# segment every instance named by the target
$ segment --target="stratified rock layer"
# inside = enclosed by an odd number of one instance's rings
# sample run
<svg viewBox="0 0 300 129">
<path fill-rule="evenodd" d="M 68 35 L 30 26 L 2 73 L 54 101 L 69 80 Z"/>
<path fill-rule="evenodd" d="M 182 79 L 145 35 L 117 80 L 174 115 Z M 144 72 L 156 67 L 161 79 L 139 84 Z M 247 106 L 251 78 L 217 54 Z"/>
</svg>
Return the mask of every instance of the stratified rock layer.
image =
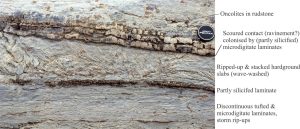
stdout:
<svg viewBox="0 0 300 129">
<path fill-rule="evenodd" d="M 87 1 L 91 4 L 87 6 L 86 2 L 78 2 L 74 3 L 70 1 L 64 1 L 69 6 L 64 6 L 55 0 L 53 1 L 39 1 L 33 2 L 15 1 L 13 5 L 12 2 L 1 2 L 1 8 L 15 8 L 14 11 L 6 10 L 0 13 L 0 31 L 23 36 L 35 36 L 57 40 L 68 39 L 85 41 L 86 42 L 115 44 L 123 46 L 132 47 L 150 50 L 178 52 L 183 53 L 191 53 L 204 56 L 209 55 L 214 55 L 214 43 L 204 43 L 200 42 L 197 36 L 197 30 L 200 25 L 211 25 L 211 18 L 213 13 L 208 9 L 214 3 L 198 1 L 191 1 L 181 2 L 172 0 L 166 1 L 149 1 L 147 2 L 139 0 L 123 1 L 99 1 L 95 2 Z M 175 9 L 180 7 L 186 9 L 183 11 Z M 118 5 L 123 2 L 127 4 Z M 22 6 L 21 9 L 17 7 Z M 173 6 L 167 6 L 171 4 Z M 202 11 L 204 13 L 198 13 Z"/>
<path fill-rule="evenodd" d="M 47 129 L 58 128 L 141 128 L 151 128 L 164 129 L 168 128 L 197 129 L 214 129 L 214 59 L 215 47 L 213 42 L 201 42 L 197 36 L 197 29 L 202 25 L 214 26 L 214 1 L 208 0 L 76 0 L 0 0 L 0 7 L 0 61 L 0 128 L 43 128 Z"/>
<path fill-rule="evenodd" d="M 184 84 L 194 84 L 203 87 L 209 86 L 214 87 L 214 57 L 205 57 L 189 54 L 178 54 L 170 52 L 155 52 L 104 44 L 88 44 L 81 42 L 65 40 L 61 41 L 55 41 L 32 37 L 22 37 L 8 34 L 4 34 L 0 34 L 0 46 L 2 58 L 0 60 L 0 71 L 2 75 L 1 82 L 7 82 L 18 79 L 23 80 L 30 80 L 34 83 L 39 83 L 52 81 L 69 80 L 120 80 L 137 82 L 142 83 L 151 81 L 168 82 L 181 82 Z"/>
<path fill-rule="evenodd" d="M 155 87 L 131 86 L 122 87 L 100 86 L 60 88 L 49 88 L 42 86 L 26 86 L 0 85 L 0 128 L 44 128 L 49 129 L 58 128 L 63 129 L 76 128 L 80 129 L 84 128 L 103 129 L 126 129 L 130 128 L 139 129 L 164 129 L 168 128 L 197 129 L 214 129 L 214 94 L 203 90 L 179 89 L 159 88 Z"/>
</svg>

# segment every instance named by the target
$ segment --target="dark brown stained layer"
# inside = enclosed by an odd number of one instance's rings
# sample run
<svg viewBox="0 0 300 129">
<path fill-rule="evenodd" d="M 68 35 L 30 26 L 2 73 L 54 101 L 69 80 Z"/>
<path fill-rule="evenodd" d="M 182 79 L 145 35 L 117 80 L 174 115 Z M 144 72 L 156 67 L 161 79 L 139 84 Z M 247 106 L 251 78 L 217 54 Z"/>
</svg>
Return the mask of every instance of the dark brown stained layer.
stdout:
<svg viewBox="0 0 300 129">
<path fill-rule="evenodd" d="M 169 81 L 147 81 L 146 83 L 150 86 L 156 86 L 170 88 L 180 88 L 195 89 L 200 89 L 208 91 L 215 92 L 215 91 L 214 87 L 209 86 L 205 86 L 199 85 L 188 83 L 181 82 Z"/>
<path fill-rule="evenodd" d="M 112 80 L 62 80 L 60 81 L 48 81 L 44 82 L 47 83 L 45 84 L 51 87 L 55 87 L 57 86 L 62 87 L 66 87 L 83 86 L 100 85 L 109 85 L 120 86 L 128 84 L 134 85 L 138 83 L 134 81 Z"/>
<path fill-rule="evenodd" d="M 45 84 L 50 87 L 69 87 L 84 86 L 99 85 L 97 86 L 105 85 L 109 85 L 114 86 L 123 87 L 129 84 L 130 85 L 135 85 L 140 83 L 142 82 L 137 81 L 133 81 L 115 80 L 62 80 L 58 81 L 46 81 Z M 215 90 L 213 87 L 209 86 L 205 86 L 188 83 L 171 81 L 147 81 L 143 82 L 145 83 L 149 86 L 154 86 L 164 88 L 177 88 L 196 89 L 200 89 L 212 92 L 215 92 Z"/>
</svg>

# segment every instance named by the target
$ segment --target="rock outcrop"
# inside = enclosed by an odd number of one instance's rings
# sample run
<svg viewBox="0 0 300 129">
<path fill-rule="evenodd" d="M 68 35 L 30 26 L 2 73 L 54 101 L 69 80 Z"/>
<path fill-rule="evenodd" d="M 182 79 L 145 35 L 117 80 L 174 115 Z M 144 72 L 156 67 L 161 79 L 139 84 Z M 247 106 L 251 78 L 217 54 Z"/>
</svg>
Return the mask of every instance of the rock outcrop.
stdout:
<svg viewBox="0 0 300 129">
<path fill-rule="evenodd" d="M 210 129 L 214 128 L 214 55 L 215 51 L 214 42 L 201 42 L 197 36 L 197 29 L 202 25 L 214 26 L 214 1 L 210 0 L 85 0 L 34 0 L 30 1 L 24 0 L 1 0 L 0 5 L 0 55 L 0 128 L 149 128 L 197 128 Z"/>
<path fill-rule="evenodd" d="M 24 2 L 21 0 L 13 2 L 1 2 L 3 8 L 9 7 L 16 9 L 0 12 L 0 29 L 4 32 L 14 34 L 21 36 L 34 36 L 57 40 L 69 39 L 74 40 L 79 40 L 87 42 L 115 44 L 123 46 L 132 47 L 151 50 L 190 53 L 201 55 L 214 55 L 214 43 L 204 43 L 200 42 L 197 36 L 197 30 L 200 25 L 209 25 L 214 22 L 211 18 L 213 13 L 211 8 L 213 8 L 211 1 L 207 1 L 203 2 L 198 0 L 182 2 L 171 0 L 161 1 L 155 0 L 146 2 L 141 0 L 119 1 L 83 1 L 79 2 L 63 1 L 65 2 L 49 1 Z M 68 6 L 60 5 L 62 3 L 68 4 Z M 186 8 L 181 11 L 176 8 Z M 119 4 L 124 2 L 127 4 Z"/>
</svg>

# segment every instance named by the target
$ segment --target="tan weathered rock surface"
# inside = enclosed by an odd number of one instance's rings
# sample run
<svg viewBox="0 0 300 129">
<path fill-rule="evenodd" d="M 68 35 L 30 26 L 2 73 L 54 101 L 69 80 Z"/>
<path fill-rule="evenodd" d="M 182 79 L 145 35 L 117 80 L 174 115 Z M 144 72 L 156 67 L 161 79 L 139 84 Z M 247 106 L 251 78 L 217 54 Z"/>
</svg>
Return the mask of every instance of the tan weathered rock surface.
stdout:
<svg viewBox="0 0 300 129">
<path fill-rule="evenodd" d="M 51 39 L 60 40 L 66 39 L 79 40 L 87 42 L 115 44 L 123 46 L 159 51 L 168 51 L 184 53 L 191 53 L 201 55 L 214 55 L 214 49 L 210 48 L 203 50 L 193 45 L 193 41 L 198 41 L 197 30 L 201 25 L 214 25 L 213 14 L 214 16 L 214 2 L 210 0 L 193 0 L 189 1 L 169 0 L 153 0 L 149 1 L 143 0 L 74 0 L 58 1 L 54 0 L 50 1 L 46 0 L 27 1 L 21 0 L 5 0 L 0 2 L 0 7 L 4 9 L 0 14 L 0 30 L 4 32 L 24 36 L 34 36 Z M 140 44 L 150 44 L 149 48 L 142 45 L 131 44 L 136 41 Z M 176 49 L 163 49 L 165 45 L 174 47 Z M 196 44 L 214 44 L 212 43 L 205 43 L 197 42 Z"/>
<path fill-rule="evenodd" d="M 214 1 L 210 0 L 0 0 L 0 7 L 0 65 L 0 128 L 107 128 L 177 128 L 214 129 L 214 57 L 215 49 L 213 41 L 204 43 L 197 38 L 197 30 L 200 25 L 214 25 Z"/>
</svg>

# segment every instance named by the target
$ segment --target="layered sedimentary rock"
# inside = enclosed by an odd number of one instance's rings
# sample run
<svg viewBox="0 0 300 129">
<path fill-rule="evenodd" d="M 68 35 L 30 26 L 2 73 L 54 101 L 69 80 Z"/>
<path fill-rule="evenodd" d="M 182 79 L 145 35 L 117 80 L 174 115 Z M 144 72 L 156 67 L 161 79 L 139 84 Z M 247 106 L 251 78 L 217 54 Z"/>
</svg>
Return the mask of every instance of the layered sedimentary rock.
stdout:
<svg viewBox="0 0 300 129">
<path fill-rule="evenodd" d="M 164 129 L 168 128 L 197 129 L 214 129 L 214 95 L 204 90 L 183 89 L 181 90 L 168 88 L 146 87 L 139 85 L 132 86 L 114 87 L 108 85 L 99 87 L 98 86 L 62 88 L 49 88 L 41 86 L 27 86 L 1 85 L 0 88 L 0 117 L 0 128 L 6 128 L 10 129 L 15 128 L 44 128 L 48 129 L 59 128 L 63 129 L 76 128 L 80 129 L 85 128 L 100 129 L 125 129 L 129 128 L 140 129 Z"/>
<path fill-rule="evenodd" d="M 202 42 L 197 38 L 197 28 L 204 25 L 214 26 L 214 1 L 207 0 L 95 0 L 15 0 L 1 0 L 0 5 L 0 63 L 0 128 L 135 128 L 214 128 L 214 42 Z"/>
<path fill-rule="evenodd" d="M 33 37 L 23 37 L 4 33 L 0 33 L 1 42 L 1 46 L 0 46 L 2 58 L 0 60 L 1 82 L 30 83 L 45 83 L 51 85 L 59 84 L 59 81 L 64 81 L 81 80 L 85 83 L 89 82 L 93 84 L 98 83 L 92 81 L 103 80 L 103 82 L 97 82 L 100 83 L 114 83 L 119 81 L 137 83 L 157 84 L 168 85 L 180 85 L 185 86 L 194 85 L 197 87 L 202 88 L 213 87 L 208 89 L 214 90 L 214 57 L 205 57 L 189 54 L 175 54 L 171 52 L 156 52 L 104 44 L 97 44 L 65 40 L 61 41 L 55 41 Z M 107 80 L 113 80 L 111 81 L 104 82 Z"/>
<path fill-rule="evenodd" d="M 97 43 L 106 43 L 151 50 L 190 53 L 201 55 L 214 55 L 214 43 L 204 43 L 200 42 L 197 36 L 197 27 L 204 25 L 210 25 L 214 21 L 209 21 L 212 16 L 207 14 L 212 13 L 206 9 L 197 9 L 197 6 L 201 7 L 204 2 L 200 1 L 191 1 L 181 2 L 172 0 L 166 1 L 149 1 L 144 3 L 140 0 L 120 1 L 98 1 L 77 1 L 78 3 L 67 1 L 63 2 L 70 5 L 66 6 L 61 5 L 62 2 L 58 2 L 54 1 L 50 2 L 44 1 L 28 2 L 18 1 L 14 1 L 15 5 L 11 5 L 11 2 L 2 2 L 2 7 L 16 8 L 12 10 L 1 12 L 0 23 L 0 29 L 5 32 L 22 36 L 35 36 L 57 40 L 69 39 Z M 212 5 L 207 0 L 205 7 L 210 8 Z M 32 10 L 29 8 L 36 8 L 41 7 L 40 9 Z M 175 8 L 186 8 L 183 10 L 178 10 Z M 200 19 L 206 20 L 206 23 L 200 21 Z M 123 5 L 118 3 L 127 2 Z M 80 12 L 90 14 L 80 14 Z M 21 10 L 26 7 L 27 10 Z M 19 6 L 23 6 L 20 10 Z"/>
</svg>

